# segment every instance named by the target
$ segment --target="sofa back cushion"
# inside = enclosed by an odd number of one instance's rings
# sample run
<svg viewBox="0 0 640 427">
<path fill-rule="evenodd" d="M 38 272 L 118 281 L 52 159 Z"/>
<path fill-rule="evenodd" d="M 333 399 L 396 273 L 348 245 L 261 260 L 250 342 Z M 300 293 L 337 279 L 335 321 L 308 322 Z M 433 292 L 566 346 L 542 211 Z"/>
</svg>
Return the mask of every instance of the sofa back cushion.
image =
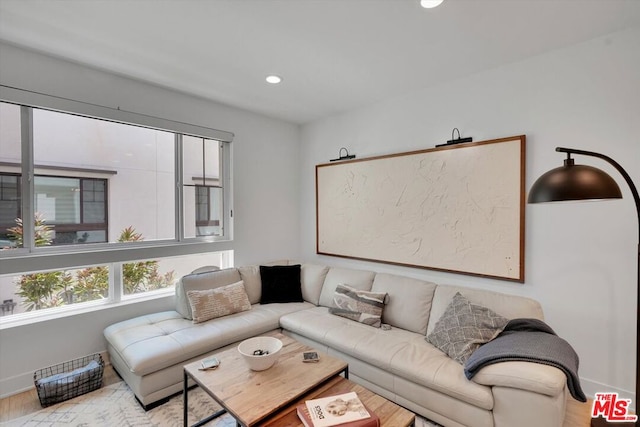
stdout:
<svg viewBox="0 0 640 427">
<path fill-rule="evenodd" d="M 241 277 L 237 269 L 233 268 L 194 274 L 185 275 L 177 282 L 175 287 L 176 303 L 176 311 L 182 315 L 186 319 L 193 320 L 192 313 L 187 294 L 188 291 L 195 290 L 203 290 L 212 289 L 232 284 L 240 281 Z"/>
<path fill-rule="evenodd" d="M 260 302 L 261 296 L 261 281 L 260 270 L 258 265 L 252 265 L 250 266 L 244 266 L 238 267 L 238 271 L 245 285 L 245 289 L 247 293 L 249 300 L 251 304 L 256 304 Z"/>
<path fill-rule="evenodd" d="M 361 290 L 370 291 L 371 289 L 375 273 L 371 271 L 340 268 L 330 268 L 326 275 L 319 300 L 319 305 L 327 307 L 332 307 L 336 289 L 339 284 L 343 284 Z"/>
<path fill-rule="evenodd" d="M 392 326 L 422 334 L 426 334 L 428 321 L 435 290 L 437 285 L 430 282 L 406 277 L 383 273 L 378 273 L 375 277 L 372 287 L 373 292 L 384 292 L 388 294 L 387 304 L 384 308 L 382 322 Z"/>
<path fill-rule="evenodd" d="M 301 271 L 301 279 L 302 295 L 304 300 L 314 304 L 318 306 L 321 293 L 325 279 L 329 270 L 328 266 L 317 265 L 313 264 L 302 264 Z"/>
<path fill-rule="evenodd" d="M 544 320 L 543 312 L 540 303 L 530 298 L 485 290 L 454 286 L 442 285 L 438 285 L 435 291 L 428 323 L 427 328 L 427 334 L 430 334 L 457 292 L 461 294 L 473 303 L 483 306 L 508 319 L 521 318 L 532 318 Z"/>
</svg>

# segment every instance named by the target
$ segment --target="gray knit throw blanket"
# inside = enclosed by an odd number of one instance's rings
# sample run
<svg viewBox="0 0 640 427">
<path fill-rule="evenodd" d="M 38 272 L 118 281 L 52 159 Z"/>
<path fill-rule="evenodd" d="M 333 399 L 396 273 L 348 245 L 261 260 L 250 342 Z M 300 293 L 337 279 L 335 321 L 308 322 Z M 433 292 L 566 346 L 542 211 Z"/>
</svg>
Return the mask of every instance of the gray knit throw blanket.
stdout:
<svg viewBox="0 0 640 427">
<path fill-rule="evenodd" d="M 508 361 L 526 361 L 554 366 L 562 370 L 567 378 L 567 386 L 573 398 L 581 402 L 587 402 L 586 396 L 581 388 L 578 375 L 579 358 L 569 343 L 557 336 L 553 329 L 541 320 L 520 318 L 511 320 L 500 334 L 493 340 L 483 345 L 474 352 L 465 363 L 464 370 L 465 375 L 469 380 L 483 367 L 491 364 Z"/>
</svg>

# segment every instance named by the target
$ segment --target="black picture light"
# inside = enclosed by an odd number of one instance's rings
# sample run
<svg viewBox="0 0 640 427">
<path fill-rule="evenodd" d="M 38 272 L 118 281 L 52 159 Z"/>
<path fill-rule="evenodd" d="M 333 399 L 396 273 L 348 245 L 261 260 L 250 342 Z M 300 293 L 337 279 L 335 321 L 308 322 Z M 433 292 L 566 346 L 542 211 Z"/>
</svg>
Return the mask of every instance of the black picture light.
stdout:
<svg viewBox="0 0 640 427">
<path fill-rule="evenodd" d="M 336 161 L 340 161 L 344 160 L 353 159 L 357 156 L 353 155 L 350 155 L 348 151 L 345 147 L 341 147 L 339 151 L 339 157 L 335 159 L 331 159 L 330 161 L 332 162 Z M 347 155 L 342 155 L 343 149 L 346 154 Z"/>
</svg>

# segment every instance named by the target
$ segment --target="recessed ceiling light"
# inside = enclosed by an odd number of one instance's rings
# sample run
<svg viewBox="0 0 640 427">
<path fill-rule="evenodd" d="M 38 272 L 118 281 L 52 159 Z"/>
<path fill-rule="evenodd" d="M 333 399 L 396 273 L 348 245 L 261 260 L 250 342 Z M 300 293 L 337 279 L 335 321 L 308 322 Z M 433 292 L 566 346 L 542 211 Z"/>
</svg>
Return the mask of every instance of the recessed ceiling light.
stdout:
<svg viewBox="0 0 640 427">
<path fill-rule="evenodd" d="M 421 0 L 420 3 L 420 5 L 424 8 L 434 8 L 440 5 L 443 1 L 444 0 Z"/>
<path fill-rule="evenodd" d="M 279 84 L 282 80 L 282 78 L 276 75 L 270 75 L 266 77 L 266 81 L 271 84 Z"/>
</svg>

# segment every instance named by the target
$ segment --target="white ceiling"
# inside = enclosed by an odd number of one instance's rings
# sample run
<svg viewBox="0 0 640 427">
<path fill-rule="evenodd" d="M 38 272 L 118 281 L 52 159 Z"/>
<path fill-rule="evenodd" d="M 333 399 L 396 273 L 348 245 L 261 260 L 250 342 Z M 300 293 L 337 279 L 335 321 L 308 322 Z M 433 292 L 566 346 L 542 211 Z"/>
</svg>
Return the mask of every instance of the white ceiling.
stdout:
<svg viewBox="0 0 640 427">
<path fill-rule="evenodd" d="M 640 24 L 640 0 L 447 0 L 437 9 L 422 9 L 416 0 L 0 0 L 0 40 L 249 110 L 297 123 L 303 123 L 495 67 Z M 270 72 L 283 76 L 281 85 L 269 85 L 263 80 Z"/>
</svg>

